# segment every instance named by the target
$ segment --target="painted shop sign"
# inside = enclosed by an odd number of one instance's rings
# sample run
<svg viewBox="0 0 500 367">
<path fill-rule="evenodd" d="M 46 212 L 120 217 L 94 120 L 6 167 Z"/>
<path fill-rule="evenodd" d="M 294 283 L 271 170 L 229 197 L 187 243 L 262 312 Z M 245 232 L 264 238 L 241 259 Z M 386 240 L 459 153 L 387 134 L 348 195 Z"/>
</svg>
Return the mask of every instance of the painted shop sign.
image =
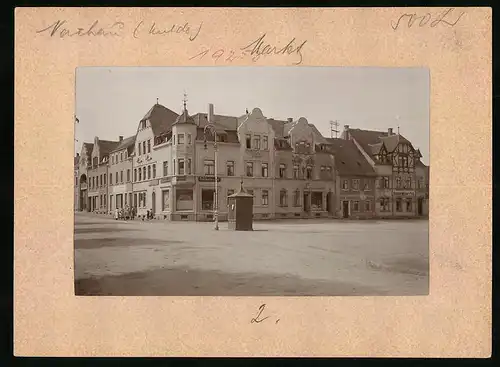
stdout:
<svg viewBox="0 0 500 367">
<path fill-rule="evenodd" d="M 215 177 L 213 176 L 199 176 L 198 179 L 199 182 L 215 182 Z M 220 182 L 221 180 L 221 178 L 219 177 L 217 177 L 217 182 Z"/>
<path fill-rule="evenodd" d="M 164 177 L 160 179 L 160 183 L 167 183 L 171 181 L 171 177 Z"/>
<path fill-rule="evenodd" d="M 186 181 L 186 176 L 176 176 L 176 180 L 177 182 L 182 181 Z"/>
</svg>

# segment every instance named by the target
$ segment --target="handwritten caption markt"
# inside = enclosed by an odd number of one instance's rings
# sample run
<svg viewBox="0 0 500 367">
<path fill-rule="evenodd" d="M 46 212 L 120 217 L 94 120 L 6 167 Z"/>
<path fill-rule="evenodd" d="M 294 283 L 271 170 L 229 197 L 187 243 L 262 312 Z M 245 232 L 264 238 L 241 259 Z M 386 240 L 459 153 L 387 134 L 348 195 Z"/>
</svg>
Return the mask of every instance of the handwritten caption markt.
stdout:
<svg viewBox="0 0 500 367">
<path fill-rule="evenodd" d="M 129 28 L 123 21 L 116 21 L 112 23 L 106 24 L 101 23 L 97 20 L 90 24 L 84 26 L 71 24 L 65 20 L 58 20 L 35 32 L 39 34 L 46 34 L 52 37 L 66 38 L 77 37 L 121 37 L 130 32 L 134 38 L 138 39 L 144 36 L 164 36 L 177 34 L 182 36 L 186 36 L 190 41 L 194 41 L 199 35 L 202 29 L 203 23 L 193 25 L 188 22 L 184 22 L 181 24 L 174 24 L 166 26 L 159 25 L 155 22 L 146 22 L 142 20 L 136 24 Z"/>
</svg>

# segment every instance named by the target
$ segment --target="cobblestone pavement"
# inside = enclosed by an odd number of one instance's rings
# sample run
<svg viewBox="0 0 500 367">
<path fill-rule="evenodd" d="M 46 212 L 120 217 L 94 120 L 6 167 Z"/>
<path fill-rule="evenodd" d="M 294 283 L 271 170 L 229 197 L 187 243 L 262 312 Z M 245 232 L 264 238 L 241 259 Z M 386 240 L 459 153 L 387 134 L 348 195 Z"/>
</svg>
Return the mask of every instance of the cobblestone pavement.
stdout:
<svg viewBox="0 0 500 367">
<path fill-rule="evenodd" d="M 220 223 L 220 231 L 213 231 L 213 223 L 153 221 L 116 221 L 112 218 L 88 213 L 75 213 L 75 291 L 77 295 L 155 296 L 166 295 L 178 296 L 197 295 L 211 296 L 306 295 L 310 296 L 379 295 L 424 295 L 428 293 L 428 220 L 361 221 L 313 220 L 291 220 L 254 222 L 254 232 L 236 232 L 227 229 L 227 223 Z"/>
</svg>

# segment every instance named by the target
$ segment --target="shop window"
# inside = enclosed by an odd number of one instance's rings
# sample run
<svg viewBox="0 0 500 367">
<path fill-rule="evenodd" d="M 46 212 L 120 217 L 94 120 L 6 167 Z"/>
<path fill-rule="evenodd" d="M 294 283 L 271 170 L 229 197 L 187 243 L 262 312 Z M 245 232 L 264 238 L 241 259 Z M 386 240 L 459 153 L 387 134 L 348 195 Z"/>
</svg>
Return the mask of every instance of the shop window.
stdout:
<svg viewBox="0 0 500 367">
<path fill-rule="evenodd" d="M 400 199 L 396 199 L 396 210 L 397 212 L 401 212 L 402 210 L 402 200 Z"/>
<path fill-rule="evenodd" d="M 162 193 L 162 211 L 165 211 L 169 209 L 170 191 L 168 190 L 163 190 Z"/>
<path fill-rule="evenodd" d="M 359 201 L 354 201 L 353 204 L 353 212 L 358 212 L 359 210 Z"/>
<path fill-rule="evenodd" d="M 311 197 L 311 206 L 313 210 L 322 210 L 323 206 L 323 196 L 321 192 L 312 192 Z"/>
<path fill-rule="evenodd" d="M 214 196 L 215 192 L 214 189 L 202 189 L 202 196 L 201 194 L 202 202 L 202 210 L 213 210 L 214 208 Z"/>
</svg>

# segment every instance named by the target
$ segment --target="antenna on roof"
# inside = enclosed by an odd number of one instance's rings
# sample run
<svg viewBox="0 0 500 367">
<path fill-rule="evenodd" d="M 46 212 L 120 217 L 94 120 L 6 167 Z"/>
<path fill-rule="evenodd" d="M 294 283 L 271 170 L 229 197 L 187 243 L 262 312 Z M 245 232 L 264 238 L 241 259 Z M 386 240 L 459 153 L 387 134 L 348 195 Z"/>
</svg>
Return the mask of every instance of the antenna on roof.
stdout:
<svg viewBox="0 0 500 367">
<path fill-rule="evenodd" d="M 396 121 L 398 122 L 397 129 L 397 133 L 399 136 L 399 123 L 400 117 L 398 114 L 396 117 Z"/>
<path fill-rule="evenodd" d="M 335 121 L 330 121 L 331 133 L 331 138 L 333 138 L 333 133 L 335 133 L 335 138 L 337 138 L 339 130 L 338 131 L 339 123 L 336 119 Z"/>
</svg>

